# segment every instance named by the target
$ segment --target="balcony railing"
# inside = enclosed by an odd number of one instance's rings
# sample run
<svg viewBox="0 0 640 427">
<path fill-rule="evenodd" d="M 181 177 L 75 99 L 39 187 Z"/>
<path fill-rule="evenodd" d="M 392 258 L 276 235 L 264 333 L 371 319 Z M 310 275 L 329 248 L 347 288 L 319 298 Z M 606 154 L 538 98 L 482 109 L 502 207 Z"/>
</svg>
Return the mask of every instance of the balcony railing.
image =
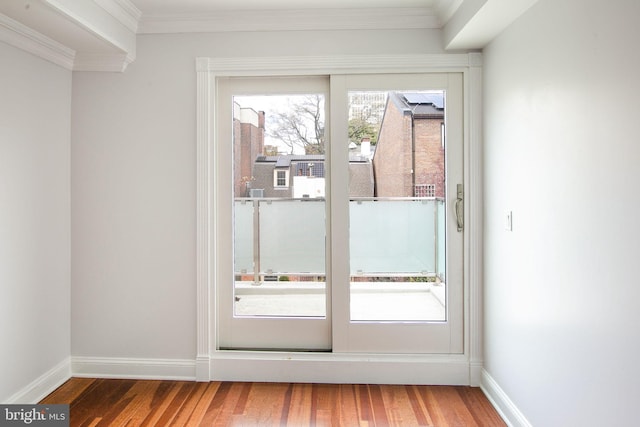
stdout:
<svg viewBox="0 0 640 427">
<path fill-rule="evenodd" d="M 352 277 L 436 277 L 441 281 L 445 282 L 445 209 L 443 200 L 439 198 L 362 198 L 351 200 L 349 204 L 350 226 L 350 268 Z M 235 274 L 239 276 L 254 276 L 254 283 L 259 283 L 267 276 L 325 276 L 325 199 L 239 198 L 235 200 L 234 234 L 235 238 Z"/>
</svg>

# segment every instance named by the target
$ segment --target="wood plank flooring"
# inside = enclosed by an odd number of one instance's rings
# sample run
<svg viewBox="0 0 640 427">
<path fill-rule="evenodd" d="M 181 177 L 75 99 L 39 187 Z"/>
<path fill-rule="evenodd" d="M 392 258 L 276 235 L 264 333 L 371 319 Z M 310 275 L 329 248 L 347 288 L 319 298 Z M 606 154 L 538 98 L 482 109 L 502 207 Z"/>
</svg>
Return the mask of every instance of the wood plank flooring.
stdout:
<svg viewBox="0 0 640 427">
<path fill-rule="evenodd" d="M 70 404 L 70 426 L 295 426 L 485 426 L 506 426 L 479 388 L 452 386 L 356 385 L 219 382 L 202 383 L 179 381 L 126 380 L 72 378 L 43 400 L 44 404 Z"/>
</svg>

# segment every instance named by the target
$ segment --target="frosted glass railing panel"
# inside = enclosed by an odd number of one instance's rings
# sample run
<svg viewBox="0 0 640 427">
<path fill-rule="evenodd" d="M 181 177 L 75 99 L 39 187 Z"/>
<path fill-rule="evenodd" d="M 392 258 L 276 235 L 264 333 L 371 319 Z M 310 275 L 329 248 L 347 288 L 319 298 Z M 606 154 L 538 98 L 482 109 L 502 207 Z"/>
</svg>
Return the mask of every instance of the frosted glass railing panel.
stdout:
<svg viewBox="0 0 640 427">
<path fill-rule="evenodd" d="M 283 273 L 303 273 L 325 275 L 325 200 L 314 200 L 286 200 L 260 201 L 260 271 L 268 274 Z"/>
<path fill-rule="evenodd" d="M 352 275 L 424 273 L 435 274 L 435 254 L 436 245 L 435 236 L 435 217 L 436 211 L 435 200 L 405 200 L 383 201 L 350 201 L 350 262 Z"/>
<path fill-rule="evenodd" d="M 446 219 L 444 202 L 440 200 L 437 203 L 437 274 L 442 281 L 446 281 L 445 275 L 446 267 Z"/>
<path fill-rule="evenodd" d="M 253 230 L 253 217 L 254 209 L 252 201 L 243 201 L 245 202 L 236 201 L 234 208 L 234 271 L 237 273 L 253 273 L 253 241 L 254 237 Z"/>
</svg>

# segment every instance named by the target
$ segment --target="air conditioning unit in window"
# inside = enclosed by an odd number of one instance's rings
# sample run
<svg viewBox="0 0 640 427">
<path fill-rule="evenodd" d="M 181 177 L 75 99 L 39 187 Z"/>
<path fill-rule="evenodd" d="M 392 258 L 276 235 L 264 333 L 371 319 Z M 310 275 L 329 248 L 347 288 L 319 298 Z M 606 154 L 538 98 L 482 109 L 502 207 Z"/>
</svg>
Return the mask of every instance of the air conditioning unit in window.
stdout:
<svg viewBox="0 0 640 427">
<path fill-rule="evenodd" d="M 264 196 L 264 189 L 249 189 L 249 197 L 252 198 L 263 198 Z"/>
</svg>

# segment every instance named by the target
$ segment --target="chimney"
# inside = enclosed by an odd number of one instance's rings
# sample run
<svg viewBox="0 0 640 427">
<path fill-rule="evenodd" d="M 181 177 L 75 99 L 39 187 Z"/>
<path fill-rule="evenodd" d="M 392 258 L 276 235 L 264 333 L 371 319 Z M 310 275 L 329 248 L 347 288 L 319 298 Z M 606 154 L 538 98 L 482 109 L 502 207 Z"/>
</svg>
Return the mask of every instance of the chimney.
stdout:
<svg viewBox="0 0 640 427">
<path fill-rule="evenodd" d="M 369 158 L 370 156 L 370 150 L 371 146 L 370 142 L 370 138 L 363 138 L 361 141 L 361 155 L 364 157 Z"/>
</svg>

